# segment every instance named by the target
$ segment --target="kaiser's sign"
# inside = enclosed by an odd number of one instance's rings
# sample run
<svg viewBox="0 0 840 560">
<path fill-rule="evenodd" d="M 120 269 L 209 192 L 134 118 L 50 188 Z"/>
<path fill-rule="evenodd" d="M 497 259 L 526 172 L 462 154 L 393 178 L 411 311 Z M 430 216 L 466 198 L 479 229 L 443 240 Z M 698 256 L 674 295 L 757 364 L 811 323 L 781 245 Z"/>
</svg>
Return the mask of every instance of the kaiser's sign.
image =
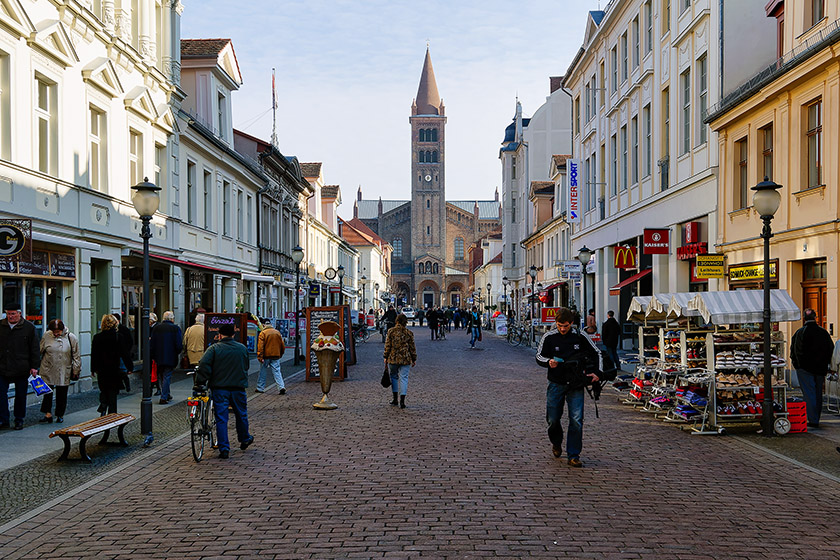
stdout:
<svg viewBox="0 0 840 560">
<path fill-rule="evenodd" d="M 569 192 L 568 198 L 569 202 L 568 216 L 566 221 L 570 223 L 580 223 L 580 188 L 579 173 L 580 159 L 567 159 L 568 186 Z"/>
</svg>

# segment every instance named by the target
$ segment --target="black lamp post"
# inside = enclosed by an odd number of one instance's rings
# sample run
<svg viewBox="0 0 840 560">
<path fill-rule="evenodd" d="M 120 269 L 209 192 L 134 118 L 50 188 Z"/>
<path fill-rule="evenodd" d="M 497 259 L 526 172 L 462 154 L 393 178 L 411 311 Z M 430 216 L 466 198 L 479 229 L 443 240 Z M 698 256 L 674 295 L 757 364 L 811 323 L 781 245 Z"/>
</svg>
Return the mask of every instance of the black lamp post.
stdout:
<svg viewBox="0 0 840 560">
<path fill-rule="evenodd" d="M 502 280 L 504 291 L 504 298 L 505 306 L 504 306 L 506 318 L 508 315 L 508 309 L 507 288 L 510 282 L 508 278 L 505 275 Z"/>
<path fill-rule="evenodd" d="M 300 279 L 300 266 L 299 266 L 303 259 L 304 253 L 303 249 L 297 244 L 292 250 L 292 259 L 295 264 L 296 276 L 295 292 L 294 296 L 295 302 L 295 346 L 294 365 L 298 365 L 300 362 L 300 340 L 299 301 Z"/>
<path fill-rule="evenodd" d="M 360 279 L 361 280 L 362 290 L 362 312 L 366 317 L 366 310 L 365 312 L 366 305 L 366 301 L 365 286 L 367 278 L 365 275 L 362 275 Z"/>
<path fill-rule="evenodd" d="M 588 311 L 586 305 L 585 295 L 586 287 L 586 268 L 591 259 L 592 251 L 584 245 L 579 251 L 577 259 L 582 265 L 581 272 L 581 294 L 582 316 L 584 319 L 584 327 L 588 316 Z"/>
<path fill-rule="evenodd" d="M 529 340 L 529 343 L 533 341 L 534 335 L 534 312 L 535 280 L 537 273 L 537 269 L 535 265 L 531 265 L 531 266 L 528 272 L 531 279 L 531 299 L 529 307 L 530 319 L 530 328 L 531 336 Z"/>
<path fill-rule="evenodd" d="M 343 265 L 339 265 L 337 269 L 337 275 L 339 279 L 340 289 L 339 301 L 339 305 L 343 305 L 343 279 L 345 275 L 345 270 Z"/>
<path fill-rule="evenodd" d="M 541 316 L 542 302 L 539 298 L 539 294 L 541 294 L 543 287 L 542 283 L 537 283 L 535 297 L 536 295 L 538 303 L 537 302 L 537 307 L 538 311 L 537 315 L 539 318 L 541 324 Z"/>
<path fill-rule="evenodd" d="M 487 324 L 489 329 L 490 319 L 490 314 L 491 312 L 490 307 L 492 303 L 491 298 L 491 294 L 492 284 L 488 282 L 486 286 L 487 290 L 487 298 L 485 306 L 487 313 Z"/>
<path fill-rule="evenodd" d="M 764 437 L 772 437 L 774 433 L 773 384 L 771 365 L 771 327 L 770 288 L 770 240 L 773 236 L 770 223 L 781 203 L 781 195 L 778 191 L 782 186 L 766 178 L 750 190 L 756 191 L 753 198 L 753 205 L 763 222 L 761 236 L 764 241 L 763 265 L 764 269 L 763 289 L 764 303 L 763 307 L 764 387 L 764 396 L 762 408 L 762 428 Z"/>
<path fill-rule="evenodd" d="M 161 188 L 144 178 L 143 182 L 131 187 L 134 191 L 132 202 L 142 221 L 142 226 L 140 236 L 143 240 L 143 302 L 141 324 L 141 333 L 143 361 L 143 390 L 141 404 L 141 433 L 145 435 L 143 447 L 149 447 L 153 441 L 152 424 L 151 358 L 150 353 L 149 328 L 149 296 L 150 290 L 149 283 L 149 240 L 152 236 L 150 228 L 150 221 L 152 217 L 159 208 Z"/>
<path fill-rule="evenodd" d="M 374 307 L 381 307 L 381 305 L 379 302 L 379 296 L 378 292 L 379 290 L 379 286 L 378 282 L 375 282 L 373 286 L 374 290 L 373 299 L 374 304 L 373 302 Z"/>
</svg>

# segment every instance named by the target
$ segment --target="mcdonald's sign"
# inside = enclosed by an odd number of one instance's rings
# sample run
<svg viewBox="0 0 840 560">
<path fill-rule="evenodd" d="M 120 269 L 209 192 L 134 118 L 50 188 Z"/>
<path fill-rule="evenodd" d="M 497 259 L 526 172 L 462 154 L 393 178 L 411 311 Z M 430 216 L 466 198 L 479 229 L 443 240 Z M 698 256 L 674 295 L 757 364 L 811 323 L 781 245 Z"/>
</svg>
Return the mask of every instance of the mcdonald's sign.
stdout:
<svg viewBox="0 0 840 560">
<path fill-rule="evenodd" d="M 637 248 L 633 246 L 614 246 L 614 267 L 620 269 L 633 269 L 638 268 L 637 255 Z"/>
</svg>

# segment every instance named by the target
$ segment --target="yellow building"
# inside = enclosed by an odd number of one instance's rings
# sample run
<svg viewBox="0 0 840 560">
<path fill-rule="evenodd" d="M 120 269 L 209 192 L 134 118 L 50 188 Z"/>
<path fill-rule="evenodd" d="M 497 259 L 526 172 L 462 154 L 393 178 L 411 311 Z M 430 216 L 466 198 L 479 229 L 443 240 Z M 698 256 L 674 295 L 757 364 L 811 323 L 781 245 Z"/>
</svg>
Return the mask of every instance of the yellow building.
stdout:
<svg viewBox="0 0 840 560">
<path fill-rule="evenodd" d="M 781 204 L 771 223 L 774 236 L 771 241 L 771 284 L 787 291 L 801 307 L 814 307 L 822 324 L 834 335 L 838 320 L 838 233 L 840 229 L 840 207 L 838 203 L 838 162 L 840 158 L 840 127 L 836 125 L 840 103 L 840 0 L 793 2 L 773 0 L 763 9 L 762 18 L 775 18 L 777 43 L 771 58 L 779 58 L 723 97 L 718 105 L 710 109 L 706 122 L 718 133 L 719 152 L 718 221 L 716 251 L 726 256 L 726 288 L 761 288 L 763 277 L 763 257 L 762 220 L 752 207 L 753 187 L 766 176 L 783 186 Z M 799 324 L 790 324 L 782 328 L 795 329 Z"/>
</svg>

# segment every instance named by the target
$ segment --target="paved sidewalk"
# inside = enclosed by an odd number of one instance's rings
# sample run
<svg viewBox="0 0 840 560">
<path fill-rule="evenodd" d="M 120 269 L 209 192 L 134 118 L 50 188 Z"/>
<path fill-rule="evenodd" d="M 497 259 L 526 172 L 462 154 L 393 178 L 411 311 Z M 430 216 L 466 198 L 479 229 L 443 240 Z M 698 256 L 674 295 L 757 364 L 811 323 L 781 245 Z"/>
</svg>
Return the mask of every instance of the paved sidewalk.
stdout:
<svg viewBox="0 0 840 560">
<path fill-rule="evenodd" d="M 486 337 L 477 350 L 470 350 L 464 331 L 450 333 L 446 341 L 430 342 L 427 329 L 415 328 L 420 359 L 411 371 L 406 410 L 389 406 L 390 392 L 380 386 L 382 344 L 374 341 L 357 346 L 360 361 L 346 382 L 335 384 L 331 395 L 339 409 L 319 412 L 311 406 L 320 397 L 318 384 L 299 383 L 284 397 L 269 393 L 252 398 L 248 407 L 256 443 L 244 452 L 235 447 L 227 461 L 212 455 L 200 464 L 193 463 L 186 440 L 173 438 L 60 495 L 36 510 L 22 511 L 0 528 L 0 558 L 295 558 L 560 558 L 840 558 L 836 512 L 840 497 L 839 480 L 729 437 L 694 437 L 605 398 L 597 421 L 588 402 L 582 469 L 574 469 L 552 456 L 545 434 L 545 375 L 527 349 L 512 348 L 496 337 Z"/>
</svg>

